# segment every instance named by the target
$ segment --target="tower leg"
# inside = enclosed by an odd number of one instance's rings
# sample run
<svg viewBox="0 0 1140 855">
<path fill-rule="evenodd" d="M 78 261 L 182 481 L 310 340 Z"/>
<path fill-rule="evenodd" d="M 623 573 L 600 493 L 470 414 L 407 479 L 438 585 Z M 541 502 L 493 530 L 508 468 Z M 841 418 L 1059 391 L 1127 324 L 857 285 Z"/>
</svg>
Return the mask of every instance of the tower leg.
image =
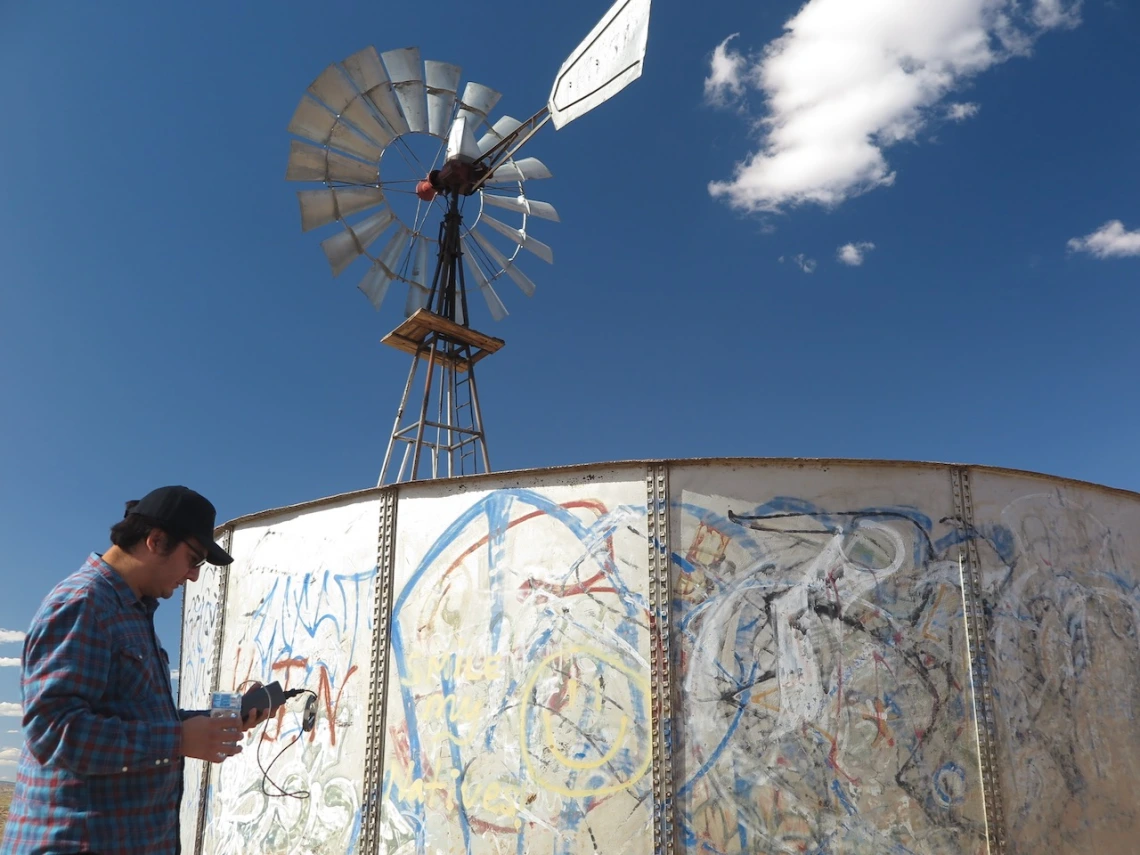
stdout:
<svg viewBox="0 0 1140 855">
<path fill-rule="evenodd" d="M 440 342 L 439 338 L 434 338 L 432 344 L 428 359 L 423 400 L 421 406 L 419 419 L 416 425 L 416 434 L 412 462 L 412 467 L 410 480 L 416 480 L 419 475 L 419 465 L 421 452 L 424 442 L 423 436 L 428 405 L 429 403 L 434 373 L 436 355 Z M 433 467 L 435 452 L 433 448 Z"/>
<path fill-rule="evenodd" d="M 422 349 L 414 356 L 407 380 L 394 422 L 392 434 L 387 448 L 377 485 L 378 487 L 384 484 L 397 442 L 400 426 L 421 357 Z M 401 476 L 404 467 L 401 463 Z M 402 480 L 399 474 L 396 480 Z"/>
<path fill-rule="evenodd" d="M 491 471 L 474 369 L 477 351 L 467 342 L 450 340 L 445 334 L 428 335 L 415 353 L 386 453 L 378 485 L 431 478 L 459 476 Z M 419 407 L 409 406 L 420 363 L 426 361 L 427 368 Z M 404 447 L 402 456 L 397 450 L 401 443 Z M 424 454 L 431 454 L 430 465 Z M 397 456 L 400 460 L 397 472 Z"/>
</svg>

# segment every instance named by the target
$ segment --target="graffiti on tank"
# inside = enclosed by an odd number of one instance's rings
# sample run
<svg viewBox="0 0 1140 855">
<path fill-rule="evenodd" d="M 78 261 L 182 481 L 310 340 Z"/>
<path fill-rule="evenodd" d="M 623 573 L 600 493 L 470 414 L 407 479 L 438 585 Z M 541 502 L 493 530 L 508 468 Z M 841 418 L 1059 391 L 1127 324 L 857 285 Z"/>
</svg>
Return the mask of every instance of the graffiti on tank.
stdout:
<svg viewBox="0 0 1140 855">
<path fill-rule="evenodd" d="M 184 605 L 181 660 L 178 684 L 179 707 L 189 709 L 199 709 L 208 705 L 213 682 L 220 602 L 220 571 L 214 568 L 203 568 L 199 581 L 186 588 Z M 183 832 L 184 847 L 192 841 L 198 827 L 204 766 L 203 761 L 189 760 L 185 764 L 183 797 L 180 808 L 180 821 Z"/>
<path fill-rule="evenodd" d="M 204 582 L 187 589 L 184 614 L 183 645 L 179 677 L 179 695 L 185 707 L 193 707 L 208 702 L 212 686 L 216 637 L 220 607 L 218 602 L 219 590 L 206 587 Z"/>
<path fill-rule="evenodd" d="M 309 734 L 301 731 L 301 702 L 294 701 L 280 709 L 275 717 L 246 741 L 245 752 L 257 752 L 262 766 L 267 766 L 280 751 L 282 756 L 272 766 L 271 778 L 287 793 L 309 793 L 306 798 L 286 798 L 270 783 L 263 786 L 260 772 L 228 778 L 223 764 L 218 803 L 224 808 L 211 817 L 212 853 L 351 852 L 354 848 L 360 831 L 361 809 L 354 769 L 359 769 L 359 758 L 344 755 L 342 732 L 347 727 L 364 727 L 357 710 L 343 702 L 343 693 L 363 678 L 358 673 L 370 650 L 372 588 L 377 574 L 374 568 L 362 573 L 338 574 L 328 571 L 299 575 L 276 575 L 256 608 L 247 616 L 234 653 L 235 689 L 250 680 L 279 681 L 284 688 L 305 687 L 316 693 L 318 701 L 317 725 Z"/>
<path fill-rule="evenodd" d="M 610 506 L 593 499 L 558 504 L 537 491 L 520 489 L 491 492 L 453 521 L 423 555 L 393 605 L 390 694 L 382 824 L 385 851 L 484 853 L 542 851 L 558 854 L 602 849 L 612 853 L 649 851 L 651 738 L 647 602 L 628 580 L 645 578 L 620 555 L 645 555 L 645 507 Z"/>
<path fill-rule="evenodd" d="M 957 546 L 964 538 L 978 536 L 949 518 L 936 523 L 913 507 L 829 510 L 809 502 L 783 498 L 755 508 L 717 513 L 698 500 L 674 505 L 681 548 L 673 553 L 677 667 L 681 684 L 677 809 L 681 839 L 687 851 L 715 853 L 971 853 L 985 850 Z"/>
<path fill-rule="evenodd" d="M 1140 707 L 1140 570 L 1124 539 L 1079 502 L 1060 493 L 1024 496 L 1005 507 L 1001 516 L 1012 537 L 986 586 L 990 625 L 999 727 L 1002 737 L 1006 814 L 1015 852 L 1071 851 L 1066 847 L 1080 845 L 1083 851 L 1133 852 L 1140 813 L 1133 785 L 1140 771 L 1140 723 L 1135 713 Z"/>
</svg>

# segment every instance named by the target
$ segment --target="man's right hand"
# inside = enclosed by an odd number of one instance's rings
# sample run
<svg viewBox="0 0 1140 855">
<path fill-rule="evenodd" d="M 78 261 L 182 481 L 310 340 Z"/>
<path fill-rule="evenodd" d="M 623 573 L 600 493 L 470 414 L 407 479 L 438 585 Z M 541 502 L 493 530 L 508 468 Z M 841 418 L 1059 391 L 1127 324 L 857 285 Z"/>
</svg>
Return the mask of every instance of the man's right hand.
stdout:
<svg viewBox="0 0 1140 855">
<path fill-rule="evenodd" d="M 181 745 L 181 753 L 185 756 L 211 762 L 220 762 L 228 757 L 240 753 L 242 748 L 239 742 L 241 738 L 241 723 L 240 719 L 202 716 L 194 716 L 182 722 Z"/>
</svg>

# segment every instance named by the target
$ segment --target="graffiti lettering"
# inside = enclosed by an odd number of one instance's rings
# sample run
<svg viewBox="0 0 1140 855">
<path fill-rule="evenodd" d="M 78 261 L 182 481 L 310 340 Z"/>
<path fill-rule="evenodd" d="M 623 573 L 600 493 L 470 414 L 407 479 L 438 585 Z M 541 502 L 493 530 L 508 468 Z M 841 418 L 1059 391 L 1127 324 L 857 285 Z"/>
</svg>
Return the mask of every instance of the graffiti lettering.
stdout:
<svg viewBox="0 0 1140 855">
<path fill-rule="evenodd" d="M 422 687 L 441 678 L 445 680 L 462 680 L 470 682 L 498 680 L 504 675 L 505 657 L 497 655 L 461 654 L 450 653 L 427 656 L 408 657 L 405 664 L 406 674 L 401 679 L 402 685 L 410 687 Z"/>
</svg>

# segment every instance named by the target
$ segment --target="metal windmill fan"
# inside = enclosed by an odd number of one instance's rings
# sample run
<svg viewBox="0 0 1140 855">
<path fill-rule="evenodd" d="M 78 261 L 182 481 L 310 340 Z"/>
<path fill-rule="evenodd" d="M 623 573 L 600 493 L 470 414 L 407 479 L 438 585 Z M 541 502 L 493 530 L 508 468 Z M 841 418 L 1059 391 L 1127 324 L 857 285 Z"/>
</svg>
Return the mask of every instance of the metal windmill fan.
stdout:
<svg viewBox="0 0 1140 855">
<path fill-rule="evenodd" d="M 416 47 L 378 53 L 371 46 L 329 67 L 308 87 L 289 125 L 292 139 L 286 179 L 324 184 L 298 193 L 303 231 L 337 224 L 337 231 L 321 242 L 335 277 L 362 256 L 372 262 L 357 286 L 378 310 L 394 282 L 406 285 L 405 320 L 383 342 L 415 356 L 379 477 L 385 482 L 398 443 L 407 444 L 395 480 L 421 478 L 421 459 L 430 459 L 429 477 L 491 469 L 474 378 L 474 364 L 499 349 L 505 342 L 471 329 L 466 277 L 469 272 L 495 320 L 508 313 L 494 286 L 506 277 L 530 297 L 536 286 L 517 264 L 523 251 L 552 263 L 552 249 L 529 233 L 532 218 L 559 220 L 553 205 L 529 198 L 527 182 L 551 176 L 539 159 L 514 156 L 548 121 L 560 128 L 607 100 L 642 74 L 651 0 L 618 0 L 559 68 L 547 105 L 523 122 L 508 116 L 489 119 L 501 94 L 474 81 L 460 89 L 460 67 L 422 59 Z M 415 420 L 402 424 L 419 364 L 427 363 L 424 395 Z M 429 419 L 429 406 L 434 400 L 436 416 Z"/>
<path fill-rule="evenodd" d="M 473 163 L 520 128 L 523 122 L 506 115 L 491 123 L 489 116 L 501 94 L 481 83 L 469 82 L 459 90 L 461 68 L 439 61 L 422 62 L 417 47 L 379 53 L 371 46 L 324 70 L 301 100 L 288 129 L 302 139 L 292 141 L 286 178 L 297 181 L 321 181 L 326 187 L 299 191 L 302 230 L 307 231 L 337 222 L 343 229 L 321 242 L 335 277 L 363 255 L 372 262 L 358 286 L 378 310 L 393 282 L 407 284 L 406 317 L 429 305 L 432 288 L 429 264 L 439 259 L 441 220 L 447 209 L 436 197 L 447 185 L 449 166 Z M 551 177 L 549 169 L 536 158 L 503 159 L 474 194 L 478 205 L 464 204 L 465 221 L 461 229 L 461 249 L 492 317 L 499 321 L 508 313 L 492 283 L 506 275 L 529 297 L 536 288 L 515 262 L 523 249 L 549 263 L 554 260 L 550 247 L 528 234 L 528 220 L 533 217 L 558 221 L 553 205 L 527 198 L 526 181 Z M 433 161 L 425 163 L 424 146 L 412 146 L 409 137 L 423 135 L 437 141 Z M 396 194 L 412 197 L 414 208 L 396 206 Z M 460 302 L 457 321 L 466 322 L 465 306 Z M 502 210 L 501 220 L 487 212 L 489 206 Z M 415 185 L 430 184 L 432 174 L 439 189 Z"/>
</svg>

